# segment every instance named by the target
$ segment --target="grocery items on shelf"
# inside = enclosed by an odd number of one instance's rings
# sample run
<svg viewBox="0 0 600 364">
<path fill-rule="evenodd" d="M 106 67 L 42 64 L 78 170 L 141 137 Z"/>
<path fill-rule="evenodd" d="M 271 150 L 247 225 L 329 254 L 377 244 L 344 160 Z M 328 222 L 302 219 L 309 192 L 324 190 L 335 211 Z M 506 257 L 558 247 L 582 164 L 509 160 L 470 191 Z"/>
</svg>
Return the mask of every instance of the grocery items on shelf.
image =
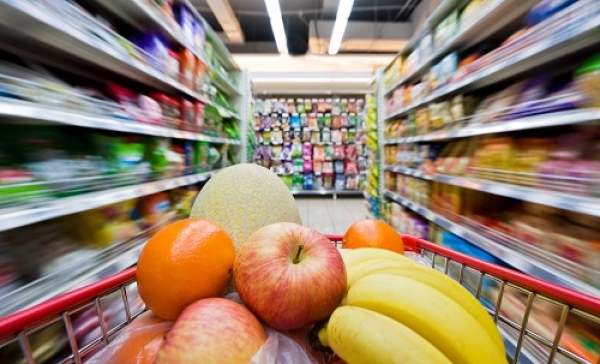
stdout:
<svg viewBox="0 0 600 364">
<path fill-rule="evenodd" d="M 380 156 L 379 136 L 377 116 L 378 108 L 376 98 L 369 94 L 366 99 L 366 110 L 367 116 L 365 122 L 367 130 L 367 140 L 366 144 L 367 160 L 367 166 L 364 190 L 367 208 L 371 216 L 378 218 L 380 217 L 380 196 L 379 192 L 380 188 L 379 184 L 380 168 L 381 163 Z"/>
<path fill-rule="evenodd" d="M 91 283 L 135 264 L 140 250 L 147 239 L 162 226 L 178 217 L 178 213 L 189 213 L 191 208 L 190 197 L 194 198 L 198 192 L 196 188 L 182 187 L 127 200 L 66 216 L 2 232 L 2 266 L 7 269 L 0 290 L 4 293 L 0 317 L 81 286 Z"/>
<path fill-rule="evenodd" d="M 552 2 L 543 0 L 528 2 L 471 2 L 464 8 L 453 9 L 446 7 L 415 41 L 410 44 L 383 73 L 387 96 L 383 147 L 385 168 L 386 217 L 402 228 L 406 228 L 406 208 L 478 246 L 494 256 L 527 272 L 588 292 L 598 292 L 599 267 L 582 257 L 583 252 L 597 251 L 595 230 L 585 223 L 599 215 L 595 208 L 597 194 L 595 121 L 600 120 L 597 88 L 592 85 L 597 80 L 598 60 L 597 50 L 600 9 L 598 2 L 583 0 Z M 495 17 L 503 24 L 490 24 L 488 20 L 508 9 L 516 10 L 509 13 L 510 23 Z M 544 210 L 542 216 L 528 211 L 529 205 Z M 528 258 L 544 267 L 538 270 L 525 262 Z M 441 242 L 439 235 L 428 239 Z M 483 30 L 478 36 L 473 29 Z M 484 9 L 472 10 L 484 4 Z"/>
<path fill-rule="evenodd" d="M 104 133 L 91 133 L 83 134 L 74 127 L 44 126 L 11 125 L 3 124 L 0 128 L 0 208 L 17 207 L 21 208 L 27 203 L 49 201 L 81 194 L 182 176 L 198 174 L 235 163 L 234 156 L 226 145 L 221 147 L 204 142 L 179 141 L 174 139 L 164 139 L 148 136 L 114 136 Z"/>
<path fill-rule="evenodd" d="M 253 127 L 258 145 L 254 153 L 253 161 L 279 174 L 289 187 L 294 190 L 357 191 L 361 189 L 367 164 L 365 145 L 367 141 L 364 124 L 364 100 L 352 98 L 318 99 L 256 99 L 254 106 L 254 123 Z"/>
<path fill-rule="evenodd" d="M 543 21 L 532 26 L 530 22 L 524 20 L 525 28 L 516 32 L 503 43 L 491 51 L 487 43 L 482 43 L 481 49 L 469 50 L 459 59 L 456 53 L 451 53 L 438 64 L 433 66 L 429 75 L 425 75 L 420 83 L 412 84 L 403 84 L 393 91 L 393 95 L 388 100 L 388 116 L 392 117 L 403 114 L 430 103 L 440 98 L 447 98 L 449 103 L 452 98 L 452 93 L 460 90 L 475 83 L 474 87 L 481 88 L 496 81 L 490 75 L 502 72 L 506 73 L 506 78 L 524 71 L 515 66 L 515 71 L 503 70 L 503 62 L 512 65 L 521 61 L 523 57 L 514 57 L 515 53 L 530 57 L 535 57 L 536 53 L 525 54 L 526 50 L 532 47 L 537 42 L 544 40 L 549 43 L 541 43 L 550 47 L 564 43 L 570 37 L 576 37 L 582 34 L 593 34 L 593 28 L 597 27 L 599 8 L 597 2 L 582 0 L 554 12 L 548 12 L 543 15 Z M 549 62 L 560 57 L 567 56 L 562 52 L 557 52 L 553 57 L 546 60 L 540 56 L 540 62 Z M 591 37 L 589 43 L 582 43 L 581 47 L 591 46 L 598 39 Z M 530 18 L 539 12 L 539 8 L 533 8 L 529 13 Z M 476 82 L 478 77 L 482 78 L 490 76 L 487 82 Z M 551 92 L 562 92 L 557 87 Z M 448 87 L 442 87 L 445 80 Z M 554 107 L 552 101 L 547 101 Z M 554 5 L 548 7 L 555 9 Z"/>
</svg>

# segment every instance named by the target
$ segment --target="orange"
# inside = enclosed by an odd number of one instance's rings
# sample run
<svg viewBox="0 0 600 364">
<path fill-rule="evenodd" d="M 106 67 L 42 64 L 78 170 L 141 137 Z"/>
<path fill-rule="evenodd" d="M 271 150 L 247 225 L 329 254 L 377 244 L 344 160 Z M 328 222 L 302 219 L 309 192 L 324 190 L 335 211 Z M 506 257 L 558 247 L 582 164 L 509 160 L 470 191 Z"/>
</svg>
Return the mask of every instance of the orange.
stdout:
<svg viewBox="0 0 600 364">
<path fill-rule="evenodd" d="M 181 312 L 190 304 L 200 299 L 221 296 L 229 285 L 235 254 L 235 249 L 233 241 L 226 231 L 214 224 L 205 220 L 189 218 L 175 222 L 158 231 L 145 245 L 138 260 L 137 275 L 139 293 L 147 307 L 159 317 L 166 320 L 175 321 Z"/>
<path fill-rule="evenodd" d="M 378 248 L 390 250 L 402 254 L 404 251 L 404 245 L 401 237 L 391 225 L 379 220 L 362 220 L 353 224 L 346 232 L 342 241 L 342 248 L 350 249 L 363 248 Z"/>
</svg>

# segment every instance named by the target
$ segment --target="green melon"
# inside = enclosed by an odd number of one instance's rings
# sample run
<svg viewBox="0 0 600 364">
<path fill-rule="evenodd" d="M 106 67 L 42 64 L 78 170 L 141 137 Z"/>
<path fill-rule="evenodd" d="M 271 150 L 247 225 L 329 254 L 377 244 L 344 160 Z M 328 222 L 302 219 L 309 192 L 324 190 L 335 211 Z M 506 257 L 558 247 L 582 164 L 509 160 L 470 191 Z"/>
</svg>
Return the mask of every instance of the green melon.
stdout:
<svg viewBox="0 0 600 364">
<path fill-rule="evenodd" d="M 234 240 L 237 249 L 253 232 L 265 226 L 279 222 L 290 222 L 302 224 L 301 217 L 293 196 L 283 181 L 274 173 L 263 167 L 253 164 L 238 164 L 221 170 L 209 180 L 199 194 L 193 206 L 190 217 L 204 219 L 214 223 L 226 230 Z"/>
</svg>

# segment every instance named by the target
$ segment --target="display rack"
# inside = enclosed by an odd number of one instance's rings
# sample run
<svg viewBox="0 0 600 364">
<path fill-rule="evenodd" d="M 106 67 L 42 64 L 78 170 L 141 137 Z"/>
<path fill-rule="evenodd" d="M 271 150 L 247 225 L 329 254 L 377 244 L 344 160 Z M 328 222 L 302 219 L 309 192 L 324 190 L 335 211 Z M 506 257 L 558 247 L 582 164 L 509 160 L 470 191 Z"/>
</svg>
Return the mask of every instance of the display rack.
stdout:
<svg viewBox="0 0 600 364">
<path fill-rule="evenodd" d="M 600 120 L 599 105 L 589 101 L 598 99 L 586 94 L 575 80 L 582 75 L 577 69 L 597 52 L 600 41 L 600 2 L 579 0 L 563 8 L 500 44 L 516 31 L 538 0 L 522 1 L 504 0 L 476 2 L 445 0 L 427 20 L 422 31 L 417 34 L 377 79 L 379 89 L 384 91 L 379 103 L 382 110 L 378 119 L 384 132 L 380 144 L 382 153 L 381 218 L 387 220 L 404 233 L 425 233 L 424 239 L 450 245 L 468 254 L 477 254 L 513 267 L 527 274 L 595 296 L 600 296 L 600 270 L 578 258 L 577 254 L 595 256 L 595 249 L 583 249 L 584 238 L 567 236 L 567 230 L 557 232 L 546 245 L 534 242 L 535 230 L 526 225 L 527 219 L 520 220 L 522 233 L 514 236 L 516 221 L 501 219 L 507 216 L 521 216 L 523 203 L 533 211 L 553 212 L 556 220 L 540 230 L 551 229 L 569 216 L 571 225 L 600 217 L 600 202 L 594 189 L 597 184 L 597 175 L 560 173 L 539 169 L 531 171 L 521 167 L 484 167 L 485 156 L 479 148 L 488 140 L 508 139 L 515 135 L 550 139 L 568 133 L 592 131 Z M 574 86 L 555 94 L 548 92 L 532 99 L 508 103 L 497 102 L 496 109 L 475 106 L 499 100 L 491 98 L 516 82 L 546 74 L 554 82 L 573 82 Z M 437 47 L 423 51 L 440 23 L 456 11 L 460 14 L 466 4 L 479 4 L 480 8 L 470 13 L 470 21 L 456 26 L 456 31 Z M 474 58 L 439 79 L 454 57 L 465 57 L 476 54 Z M 534 351 L 522 353 L 520 363 L 540 362 Z M 572 239 L 570 257 L 559 239 Z M 475 54 L 483 42 L 499 45 Z M 526 158 L 529 150 L 518 147 L 518 139 L 514 138 L 516 150 Z M 459 104 L 468 97 L 473 97 L 473 107 L 467 112 L 467 103 Z M 514 341 L 503 331 L 507 348 L 514 347 Z M 577 106 L 564 108 L 547 106 L 569 103 Z M 402 67 L 407 64 L 412 65 L 406 73 Z M 466 108 L 457 113 L 456 104 Z M 586 229 L 597 229 L 585 222 Z"/>
<path fill-rule="evenodd" d="M 71 197 L 53 199 L 47 202 L 22 206 L 15 208 L 7 208 L 0 210 L 0 232 L 18 227 L 32 224 L 38 222 L 100 207 L 123 201 L 153 194 L 159 192 L 196 184 L 208 181 L 218 170 L 208 172 L 166 179 L 140 184 L 110 189 L 78 195 Z"/>
<path fill-rule="evenodd" d="M 257 146 L 254 151 L 253 162 L 271 169 L 284 180 L 295 196 L 321 196 L 330 195 L 334 198 L 341 196 L 362 196 L 361 190 L 367 166 L 365 145 L 366 137 L 364 99 L 353 97 L 320 98 L 306 97 L 305 98 L 259 99 L 254 100 L 254 121 L 253 125 Z"/>
<path fill-rule="evenodd" d="M 148 151 L 144 157 L 162 163 L 160 168 L 149 167 L 150 161 L 131 173 L 113 169 L 103 175 L 85 170 L 76 177 L 26 180 L 0 184 L 0 242 L 4 243 L 9 233 L 12 240 L 22 228 L 67 221 L 78 214 L 140 198 L 171 197 L 161 192 L 196 188 L 209 180 L 220 168 L 246 160 L 246 134 L 251 96 L 249 76 L 237 66 L 223 43 L 189 1 L 180 1 L 202 26 L 206 39 L 200 47 L 187 38 L 177 22 L 154 3 L 139 0 L 109 1 L 14 1 L 0 0 L 0 48 L 7 63 L 16 61 L 22 69 L 32 70 L 36 77 L 3 65 L 0 75 L 0 126 L 23 128 L 60 127 L 75 135 L 100 135 L 96 141 L 105 136 L 129 138 L 147 147 L 152 143 L 162 147 L 162 141 L 174 142 L 183 164 L 163 166 L 173 162 L 173 155 L 163 154 L 165 161 Z M 73 269 L 56 271 L 41 276 L 9 293 L 2 291 L 4 302 L 0 315 L 48 299 L 68 290 L 104 277 L 134 264 L 141 249 L 156 226 L 148 227 L 149 221 L 131 217 L 131 222 L 145 227 L 135 238 L 125 241 L 114 241 L 103 249 L 92 249 L 95 255 L 86 262 L 73 261 Z M 161 60 L 133 43 L 134 32 L 158 34 L 165 39 L 173 52 L 191 52 L 194 66 L 194 82 L 187 80 L 183 68 L 176 71 L 159 66 Z M 162 110 L 140 106 L 134 115 L 122 101 L 108 100 L 105 87 L 108 82 L 138 93 L 127 102 L 137 102 L 140 95 L 155 100 Z M 175 115 L 160 102 L 156 93 L 176 101 Z M 90 9 L 119 24 L 113 29 L 90 14 Z M 205 162 L 212 147 L 222 153 L 217 161 Z M 224 126 L 234 124 L 239 132 L 234 138 Z M 0 264 L 5 264 L 7 256 L 4 245 L 0 249 Z M 93 159 L 99 171 L 98 158 L 84 157 L 89 165 Z M 76 88 L 89 86 L 94 92 L 81 92 Z M 183 108 L 188 100 L 194 107 Z M 127 37 L 116 32 L 128 30 Z M 18 200 L 9 198 L 18 193 Z M 170 205 L 173 210 L 181 206 Z"/>
<path fill-rule="evenodd" d="M 600 289 L 567 274 L 562 270 L 556 269 L 559 265 L 559 261 L 543 260 L 534 258 L 531 253 L 534 249 L 530 248 L 529 252 L 520 252 L 511 247 L 507 247 L 500 242 L 494 240 L 474 230 L 456 223 L 445 217 L 440 215 L 393 192 L 384 189 L 385 196 L 397 202 L 454 234 L 472 243 L 497 257 L 517 269 L 526 273 L 560 285 L 572 287 L 580 291 L 595 295 L 600 295 Z"/>
</svg>

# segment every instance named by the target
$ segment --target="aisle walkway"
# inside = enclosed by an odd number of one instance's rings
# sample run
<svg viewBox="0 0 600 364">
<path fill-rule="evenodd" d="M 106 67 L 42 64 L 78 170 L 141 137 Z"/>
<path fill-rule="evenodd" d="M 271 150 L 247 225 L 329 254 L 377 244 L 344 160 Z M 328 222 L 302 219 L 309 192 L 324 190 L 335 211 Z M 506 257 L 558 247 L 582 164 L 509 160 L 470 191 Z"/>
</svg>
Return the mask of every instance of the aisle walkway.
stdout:
<svg viewBox="0 0 600 364">
<path fill-rule="evenodd" d="M 308 198 L 296 197 L 296 199 L 304 224 L 323 233 L 332 234 L 344 234 L 348 227 L 353 223 L 359 220 L 365 219 L 367 211 L 365 205 L 365 200 L 362 198 L 339 198 L 334 201 L 331 197 L 325 198 Z"/>
</svg>

